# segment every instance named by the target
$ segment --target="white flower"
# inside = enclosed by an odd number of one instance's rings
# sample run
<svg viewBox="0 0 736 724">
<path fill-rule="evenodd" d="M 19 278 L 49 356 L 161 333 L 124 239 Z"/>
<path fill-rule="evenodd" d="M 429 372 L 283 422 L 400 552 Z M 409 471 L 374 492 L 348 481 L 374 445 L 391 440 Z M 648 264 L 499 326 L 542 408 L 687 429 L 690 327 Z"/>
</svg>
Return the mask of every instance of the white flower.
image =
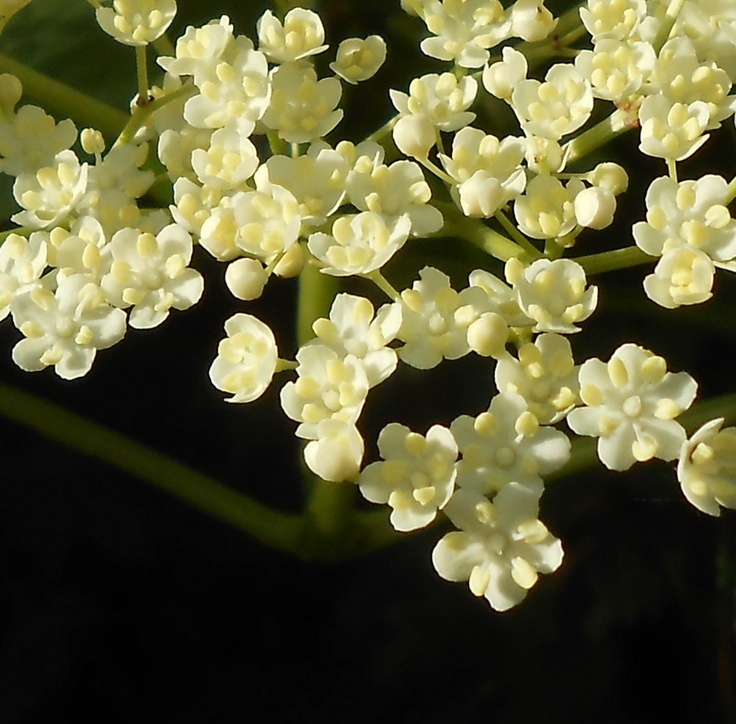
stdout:
<svg viewBox="0 0 736 724">
<path fill-rule="evenodd" d="M 367 274 L 380 268 L 403 246 L 407 239 L 411 228 L 411 223 L 408 215 L 403 215 L 393 224 L 389 226 L 381 215 L 368 211 L 352 216 L 343 216 L 335 220 L 332 226 L 331 234 L 315 233 L 309 236 L 308 247 L 311 253 L 327 265 L 320 271 L 335 276 L 345 276 L 361 274 Z"/>
<path fill-rule="evenodd" d="M 607 468 L 614 470 L 626 470 L 637 461 L 643 462 L 655 458 L 671 461 L 676 458 L 685 439 L 685 430 L 674 419 L 690 406 L 695 397 L 697 384 L 689 374 L 667 372 L 666 360 L 639 346 L 629 343 L 618 348 L 606 364 L 598 359 L 588 359 L 579 370 L 580 396 L 585 406 L 568 413 L 567 422 L 576 434 L 598 437 L 598 456 Z"/>
<path fill-rule="evenodd" d="M 461 530 L 449 533 L 440 540 L 433 551 L 432 560 L 439 575 L 449 581 L 468 581 L 471 592 L 477 596 L 484 596 L 495 610 L 505 611 L 520 603 L 538 579 L 538 573 L 551 573 L 560 566 L 563 556 L 562 545 L 538 518 L 538 495 L 513 481 L 499 492 L 492 502 L 467 490 L 457 490 L 444 510 Z"/>
<path fill-rule="evenodd" d="M 524 195 L 516 199 L 514 206 L 514 212 L 520 231 L 530 237 L 540 239 L 560 238 L 570 233 L 578 222 L 575 213 L 575 198 L 584 188 L 583 182 L 576 178 L 571 179 L 565 187 L 555 176 L 545 175 L 537 175 L 527 185 Z"/>
<path fill-rule="evenodd" d="M 38 287 L 15 298 L 11 306 L 13 321 L 25 338 L 15 345 L 12 355 L 14 362 L 24 371 L 37 371 L 53 365 L 57 374 L 64 379 L 73 379 L 83 376 L 90 370 L 98 349 L 105 349 L 120 341 L 124 335 L 126 327 L 124 312 L 107 304 L 99 287 L 82 274 L 66 275 L 59 273 L 55 276 L 58 284 L 55 292 L 43 287 Z"/>
<path fill-rule="evenodd" d="M 259 41 L 259 50 L 265 54 L 272 62 L 281 63 L 298 60 L 324 51 L 328 46 L 323 44 L 325 36 L 323 24 L 318 14 L 310 10 L 299 8 L 292 8 L 285 16 L 283 25 L 273 14 L 270 10 L 266 10 L 257 22 L 257 29 Z"/>
<path fill-rule="evenodd" d="M 233 28 L 228 17 L 223 15 L 219 20 L 214 19 L 202 27 L 197 28 L 189 26 L 176 42 L 176 57 L 160 57 L 156 62 L 169 73 L 177 76 L 188 75 L 211 75 L 225 53 L 233 37 Z"/>
<path fill-rule="evenodd" d="M 24 105 L 5 122 L 0 122 L 0 171 L 13 176 L 37 172 L 40 168 L 53 165 L 57 154 L 70 148 L 75 142 L 77 135 L 76 127 L 71 120 L 65 119 L 57 123 L 39 107 L 31 105 Z"/>
<path fill-rule="evenodd" d="M 342 109 L 337 108 L 342 92 L 341 84 L 337 78 L 327 78 L 319 79 L 312 65 L 289 62 L 277 67 L 271 74 L 272 93 L 269 105 L 262 119 L 264 125 L 277 132 L 279 136 L 289 143 L 300 143 L 311 142 L 328 134 L 339 122 L 343 115 Z"/>
<path fill-rule="evenodd" d="M 540 259 L 525 269 L 517 259 L 511 259 L 506 266 L 507 279 L 514 285 L 520 309 L 535 323 L 534 332 L 555 332 L 563 334 L 575 333 L 581 329 L 575 325 L 588 318 L 593 312 L 597 303 L 597 287 L 586 287 L 586 277 L 583 269 L 576 261 L 565 259 L 550 260 Z"/>
<path fill-rule="evenodd" d="M 10 305 L 15 297 L 37 286 L 42 274 L 46 268 L 47 260 L 47 251 L 46 234 L 42 232 L 34 232 L 28 239 L 18 234 L 12 233 L 7 236 L 0 246 L 0 320 L 6 318 L 10 310 Z"/>
<path fill-rule="evenodd" d="M 176 13 L 177 8 L 175 0 L 114 0 L 112 9 L 100 6 L 96 8 L 96 17 L 101 29 L 123 44 L 134 46 L 142 46 L 154 41 L 163 35 L 171 23 Z"/>
<path fill-rule="evenodd" d="M 570 343 L 565 337 L 552 333 L 545 333 L 538 336 L 534 342 L 522 345 L 518 351 L 518 361 L 509 354 L 500 358 L 495 371 L 495 381 L 499 392 L 512 392 L 521 395 L 525 400 L 529 409 L 542 424 L 553 424 L 564 418 L 577 402 L 579 386 L 577 370 L 573 358 Z"/>
<path fill-rule="evenodd" d="M 489 65 L 483 70 L 482 79 L 483 84 L 487 91 L 493 95 L 509 102 L 514 89 L 518 83 L 525 79 L 528 71 L 528 66 L 525 56 L 520 52 L 510 47 L 503 47 L 502 52 L 502 60 Z"/>
<path fill-rule="evenodd" d="M 316 440 L 320 437 L 319 424 L 324 420 L 331 419 L 353 424 L 357 421 L 366 399 L 369 387 L 367 377 L 361 361 L 352 355 L 342 356 L 326 345 L 318 344 L 308 344 L 300 349 L 296 356 L 298 362 L 296 382 L 289 382 L 281 389 L 281 405 L 288 417 L 300 423 L 296 432 L 297 436 L 304 439 Z"/>
<path fill-rule="evenodd" d="M 439 158 L 446 170 L 458 183 L 456 194 L 465 215 L 490 217 L 500 208 L 523 192 L 527 179 L 521 164 L 524 158 L 526 144 L 523 138 L 508 136 L 501 141 L 493 135 L 488 135 L 476 128 L 465 127 L 454 136 L 451 157 L 439 153 Z"/>
<path fill-rule="evenodd" d="M 384 39 L 377 35 L 372 35 L 364 39 L 358 38 L 349 38 L 341 42 L 338 48 L 335 60 L 329 65 L 330 69 L 347 82 L 353 84 L 369 79 L 374 75 L 384 63 L 386 56 L 386 45 Z"/>
<path fill-rule="evenodd" d="M 282 253 L 295 243 L 299 234 L 301 223 L 297 201 L 289 191 L 274 184 L 265 192 L 259 191 L 239 192 L 232 197 L 231 204 L 238 229 L 234 242 L 240 249 L 263 260 L 270 260 L 274 255 Z"/>
<path fill-rule="evenodd" d="M 227 402 L 241 403 L 250 402 L 260 397 L 268 387 L 275 371 L 278 358 L 278 352 L 274 336 L 270 328 L 258 319 L 248 314 L 238 313 L 228 319 L 225 323 L 226 338 L 219 342 L 217 356 L 209 370 L 210 379 L 216 388 L 233 395 Z"/>
<path fill-rule="evenodd" d="M 580 16 L 583 23 L 595 42 L 605 38 L 611 38 L 623 40 L 634 34 L 641 23 L 647 16 L 647 9 L 645 0 L 588 0 L 588 8 L 580 8 Z"/>
<path fill-rule="evenodd" d="M 397 304 L 383 305 L 374 316 L 374 308 L 368 299 L 343 293 L 335 296 L 328 318 L 320 318 L 312 325 L 317 343 L 325 345 L 337 352 L 341 356 L 352 355 L 361 361 L 367 376 L 369 386 L 373 387 L 388 378 L 396 368 L 397 362 L 396 352 L 387 346 L 396 336 L 401 324 L 401 306 Z"/>
<path fill-rule="evenodd" d="M 37 229 L 49 228 L 62 224 L 76 209 L 82 200 L 87 188 L 88 166 L 85 162 L 80 165 L 76 154 L 69 149 L 57 154 L 52 165 L 41 168 L 36 173 L 25 173 L 17 177 L 13 187 L 13 193 L 16 200 L 25 210 L 10 217 L 16 224 Z"/>
<path fill-rule="evenodd" d="M 192 253 L 192 241 L 188 233 L 176 224 L 171 224 L 156 235 L 133 228 L 126 228 L 116 233 L 105 250 L 111 269 L 102 279 L 101 286 L 111 303 L 122 308 L 132 307 L 130 314 L 130 325 L 137 329 L 149 329 L 162 323 L 169 315 L 171 308 L 182 310 L 189 308 L 199 300 L 203 291 L 203 278 L 197 271 L 188 267 Z"/>
<path fill-rule="evenodd" d="M 483 290 L 487 296 L 489 310 L 500 315 L 509 327 L 523 327 L 533 324 L 532 320 L 521 310 L 514 290 L 489 272 L 482 270 L 474 270 L 469 276 L 469 283 L 471 287 L 477 287 Z"/>
<path fill-rule="evenodd" d="M 593 96 L 590 84 L 571 64 L 555 64 L 548 70 L 543 83 L 534 79 L 521 80 L 516 86 L 511 97 L 511 104 L 519 119 L 523 129 L 526 133 L 556 140 L 577 130 L 588 120 L 593 107 Z"/>
<path fill-rule="evenodd" d="M 454 74 L 448 72 L 441 74 L 428 74 L 412 80 L 409 89 L 409 95 L 396 90 L 390 90 L 391 100 L 401 115 L 413 114 L 424 116 L 438 129 L 448 132 L 455 131 L 471 123 L 475 119 L 475 114 L 467 110 L 474 101 L 477 91 L 477 81 L 471 76 L 466 76 L 458 80 Z"/>
<path fill-rule="evenodd" d="M 489 54 L 487 49 L 496 45 L 511 36 L 511 21 L 500 2 L 496 0 L 430 0 L 423 3 L 422 18 L 430 31 L 435 37 L 423 40 L 420 47 L 424 53 L 430 57 L 448 61 L 454 61 L 460 66 L 466 68 L 479 68 L 488 60 Z"/>
<path fill-rule="evenodd" d="M 335 212 L 342 202 L 345 195 L 345 185 L 349 167 L 345 159 L 338 151 L 331 148 L 324 142 L 319 141 L 310 145 L 307 153 L 294 158 L 281 155 L 273 155 L 259 169 L 255 177 L 257 188 L 261 191 L 267 191 L 270 184 L 278 185 L 290 191 L 297 200 L 302 224 L 312 227 L 320 226 Z"/>
<path fill-rule="evenodd" d="M 319 422 L 317 426 L 316 439 L 312 440 L 305 446 L 304 453 L 305 462 L 311 471 L 324 480 L 331 482 L 353 481 L 359 473 L 364 451 L 364 441 L 354 424 L 340 420 L 329 418 Z"/>
<path fill-rule="evenodd" d="M 435 268 L 425 267 L 419 272 L 420 280 L 414 283 L 411 289 L 404 290 L 401 294 L 403 313 L 402 324 L 397 337 L 405 343 L 398 353 L 402 361 L 419 369 L 430 369 L 438 365 L 443 359 L 457 359 L 471 352 L 467 335 L 469 326 L 488 310 L 488 297 L 482 289 L 472 287 L 456 292 L 450 285 L 449 277 Z"/>
<path fill-rule="evenodd" d="M 720 506 L 736 509 L 736 427 L 721 428 L 725 419 L 719 418 L 708 422 L 698 429 L 692 437 L 683 443 L 678 462 L 677 473 L 684 495 L 696 508 L 710 515 L 720 516 Z"/>
<path fill-rule="evenodd" d="M 87 274 L 89 280 L 99 284 L 102 276 L 107 270 L 103 261 L 101 252 L 107 243 L 106 235 L 102 226 L 98 220 L 91 216 L 83 216 L 78 219 L 70 231 L 60 227 L 56 227 L 49 232 L 36 232 L 46 234 L 49 266 L 56 267 L 63 270 L 67 276 L 76 273 Z"/>
<path fill-rule="evenodd" d="M 492 399 L 489 409 L 475 417 L 463 415 L 454 420 L 450 428 L 463 458 L 457 463 L 457 487 L 471 489 L 483 495 L 493 494 L 511 482 L 522 484 L 541 493 L 543 482 L 542 477 L 562 467 L 568 460 L 570 453 L 570 442 L 565 434 L 550 427 L 541 427 L 535 415 L 528 410 L 527 403 L 520 395 L 504 391 Z"/>
<path fill-rule="evenodd" d="M 516 0 L 511 9 L 511 34 L 528 42 L 536 42 L 546 39 L 557 25 L 557 21 L 549 10 L 544 7 L 544 0 Z"/>
<path fill-rule="evenodd" d="M 216 62 L 208 62 L 194 67 L 194 80 L 200 92 L 187 100 L 184 109 L 184 119 L 196 128 L 215 129 L 230 126 L 234 127 L 243 135 L 247 136 L 254 130 L 255 124 L 265 113 L 271 98 L 271 85 L 266 56 L 254 49 L 251 40 L 239 35 L 228 44 L 226 54 Z"/>
<path fill-rule="evenodd" d="M 227 189 L 236 189 L 251 177 L 260 164 L 256 149 L 252 142 L 233 128 L 222 128 L 217 130 L 209 137 L 209 148 L 194 148 L 191 152 L 191 165 L 201 184 Z"/>
<path fill-rule="evenodd" d="M 457 457 L 457 446 L 449 430 L 439 425 L 431 426 L 425 437 L 398 423 L 392 423 L 383 428 L 378 439 L 379 452 L 384 461 L 373 463 L 365 468 L 357 481 L 362 495 L 372 503 L 388 503 L 392 509 L 390 520 L 395 530 L 410 531 L 426 526 L 436 518 L 437 510 L 443 507 L 453 493 L 455 474 L 454 464 Z"/>
<path fill-rule="evenodd" d="M 657 57 L 651 43 L 621 41 L 614 39 L 604 39 L 595 44 L 594 50 L 582 50 L 575 59 L 575 66 L 591 84 L 595 97 L 616 102 L 624 102 L 636 93 L 647 80 L 654 67 Z"/>
<path fill-rule="evenodd" d="M 736 256 L 736 223 L 727 207 L 730 200 L 728 184 L 722 177 L 709 174 L 695 180 L 686 180 L 679 183 L 669 177 L 660 177 L 653 181 L 646 194 L 647 220 L 633 225 L 633 234 L 637 245 L 645 252 L 653 256 L 660 256 L 670 249 L 686 247 L 702 252 L 716 262 L 725 262 Z"/>
<path fill-rule="evenodd" d="M 406 214 L 411 219 L 411 235 L 421 237 L 439 230 L 444 222 L 440 211 L 428 203 L 431 197 L 431 189 L 425 180 L 420 167 L 415 162 L 403 160 L 397 161 L 388 166 L 378 163 L 370 163 L 367 157 L 363 157 L 365 164 L 359 159 L 347 180 L 347 192 L 349 201 L 361 211 L 370 211 L 396 221 Z"/>
<path fill-rule="evenodd" d="M 695 248 L 686 246 L 670 248 L 663 254 L 656 266 L 653 273 L 647 276 L 643 283 L 646 294 L 653 301 L 666 308 L 674 308 L 684 305 L 700 304 L 711 298 L 715 268 L 713 262 L 707 255 Z"/>
<path fill-rule="evenodd" d="M 662 95 L 653 95 L 645 98 L 639 109 L 639 120 L 641 125 L 639 150 L 646 155 L 676 161 L 680 161 L 689 157 L 703 145 L 710 135 L 704 132 L 708 124 L 709 114 L 707 103 L 696 101 L 688 105 L 672 102 Z"/>
<path fill-rule="evenodd" d="M 692 42 L 688 37 L 674 37 L 667 42 L 659 52 L 650 82 L 650 93 L 655 89 L 671 102 L 688 106 L 695 102 L 705 103 L 708 110 L 708 119 L 705 130 L 717 128 L 722 120 L 733 114 L 733 96 L 728 96 L 731 85 L 731 80 L 726 72 L 711 62 L 703 63 L 698 57 Z"/>
</svg>

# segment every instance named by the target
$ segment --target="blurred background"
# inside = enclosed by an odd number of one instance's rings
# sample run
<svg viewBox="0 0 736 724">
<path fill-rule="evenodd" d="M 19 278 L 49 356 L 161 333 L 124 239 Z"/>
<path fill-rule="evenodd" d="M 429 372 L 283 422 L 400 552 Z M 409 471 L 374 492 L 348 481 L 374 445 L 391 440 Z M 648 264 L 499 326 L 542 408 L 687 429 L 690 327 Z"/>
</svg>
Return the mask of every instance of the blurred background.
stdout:
<svg viewBox="0 0 736 724">
<path fill-rule="evenodd" d="M 322 721 L 479 722 L 736 722 L 733 627 L 736 538 L 733 513 L 712 520 L 684 502 L 671 465 L 652 462 L 622 476 L 595 469 L 549 484 L 540 516 L 565 546 L 566 558 L 559 572 L 541 579 L 521 607 L 501 615 L 471 596 L 465 584 L 449 584 L 436 576 L 429 557 L 443 523 L 369 557 L 338 564 L 305 563 L 274 551 L 139 481 L 0 419 L 0 721 L 7 724 L 81 721 L 231 722 L 249 719 L 294 723 L 317 717 Z M 276 279 L 259 302 L 240 306 L 224 288 L 222 267 L 200 252 L 194 262 L 208 279 L 202 303 L 151 332 L 129 331 L 123 343 L 99 355 L 89 376 L 67 383 L 50 372 L 23 374 L 9 358 L 18 334 L 8 321 L 0 327 L 0 379 L 142 441 L 264 502 L 289 510 L 302 507 L 298 445 L 278 403 L 278 385 L 251 406 L 226 405 L 207 377 L 226 318 L 242 308 L 263 318 L 274 327 L 283 356 L 293 356 L 295 283 Z M 643 268 L 601 277 L 599 309 L 573 341 L 576 358 L 606 357 L 623 342 L 635 341 L 665 356 L 671 370 L 686 370 L 699 380 L 702 398 L 733 391 L 736 350 L 736 279 L 719 271 L 715 299 L 699 308 L 665 311 L 644 300 Z M 36 0 L 11 22 L 0 41 L 0 50 L 124 110 L 135 91 L 134 54 L 100 32 L 85 1 Z M 400 12 L 398 0 L 375 0 L 369 4 L 328 0 L 318 3 L 332 49 L 345 37 L 378 33 L 388 41 L 389 60 L 373 80 L 344 92 L 345 119 L 330 138 L 358 141 L 391 117 L 387 88 L 405 89 L 412 76 L 447 68 L 418 54 L 424 25 Z M 390 420 L 421 429 L 484 410 L 494 392 L 491 367 L 470 357 L 427 373 L 403 369 L 373 393 L 361 424 L 370 440 Z M 638 154 L 635 134 L 628 134 L 587 164 L 610 158 L 624 164 L 633 180 L 613 228 L 580 239 L 581 254 L 630 244 L 630 225 L 644 216 L 644 188 L 664 167 Z M 436 263 L 464 287 L 469 268 L 500 269 L 455 238 L 410 243 L 385 273 L 395 286 L 409 285 L 423 266 Z M 227 0 L 210 3 L 182 0 L 170 37 L 227 13 L 239 32 L 254 36 L 255 21 L 267 3 Z M 683 164 L 682 178 L 713 172 L 733 177 L 735 130 L 731 119 L 694 159 Z M 518 132 L 506 108 L 488 104 L 476 123 L 496 135 Z M 3 178 L 2 216 L 12 214 L 9 179 Z M 348 289 L 373 294 L 358 283 Z"/>
</svg>

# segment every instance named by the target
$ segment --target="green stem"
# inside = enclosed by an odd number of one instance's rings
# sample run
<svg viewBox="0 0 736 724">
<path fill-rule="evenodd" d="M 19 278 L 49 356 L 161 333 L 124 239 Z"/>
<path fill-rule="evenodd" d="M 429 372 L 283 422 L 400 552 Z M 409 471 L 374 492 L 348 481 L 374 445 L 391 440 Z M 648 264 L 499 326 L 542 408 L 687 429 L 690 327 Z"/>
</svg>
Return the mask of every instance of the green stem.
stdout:
<svg viewBox="0 0 736 724">
<path fill-rule="evenodd" d="M 379 270 L 375 270 L 365 276 L 372 281 L 393 301 L 399 301 L 401 297 L 399 292 L 388 282 Z"/>
<path fill-rule="evenodd" d="M 669 0 L 667 9 L 664 15 L 659 29 L 657 35 L 652 44 L 657 55 L 668 39 L 675 23 L 684 5 L 685 0 Z"/>
<path fill-rule="evenodd" d="M 654 262 L 654 258 L 635 246 L 584 256 L 574 258 L 573 260 L 582 266 L 588 276 L 606 272 Z"/>
<path fill-rule="evenodd" d="M 148 102 L 149 92 L 147 61 L 147 45 L 135 46 L 136 60 L 137 83 L 138 91 L 138 99 L 141 104 Z"/>
<path fill-rule="evenodd" d="M 567 165 L 583 158 L 616 137 L 635 127 L 638 123 L 636 111 L 626 111 L 622 109 L 616 109 L 608 117 L 570 141 L 563 146 L 563 150 Z"/>
<path fill-rule="evenodd" d="M 133 115 L 127 121 L 127 123 L 120 133 L 114 145 L 122 145 L 130 142 L 140 128 L 144 126 L 155 112 L 173 102 L 190 97 L 197 92 L 197 88 L 192 84 L 187 84 L 149 103 L 137 107 Z"/>
<path fill-rule="evenodd" d="M 504 212 L 499 209 L 494 216 L 509 234 L 516 243 L 520 246 L 533 258 L 542 256 L 539 251 L 519 230 L 508 218 Z"/>
<path fill-rule="evenodd" d="M 49 402 L 0 382 L 0 414 L 78 452 L 114 466 L 205 512 L 226 523 L 247 533 L 260 542 L 277 549 L 302 556 L 304 525 L 303 516 L 273 510 L 187 466 L 123 435 L 99 425 Z"/>
<path fill-rule="evenodd" d="M 442 212 L 444 219 L 444 224 L 441 230 L 434 235 L 443 237 L 452 236 L 461 238 L 473 244 L 495 258 L 504 262 L 511 258 L 525 258 L 529 256 L 525 250 L 517 244 L 493 229 L 485 225 L 481 220 L 463 216 L 454 204 L 447 202 L 434 201 L 433 205 Z M 537 252 L 533 259 L 540 258 L 541 254 Z"/>
<path fill-rule="evenodd" d="M 22 63 L 0 53 L 0 72 L 9 73 L 17 77 L 21 82 L 25 93 L 43 102 L 46 109 L 73 119 L 79 124 L 97 129 L 110 139 L 116 137 L 129 119 L 129 114 L 97 100 L 61 82 L 54 80 Z"/>
</svg>

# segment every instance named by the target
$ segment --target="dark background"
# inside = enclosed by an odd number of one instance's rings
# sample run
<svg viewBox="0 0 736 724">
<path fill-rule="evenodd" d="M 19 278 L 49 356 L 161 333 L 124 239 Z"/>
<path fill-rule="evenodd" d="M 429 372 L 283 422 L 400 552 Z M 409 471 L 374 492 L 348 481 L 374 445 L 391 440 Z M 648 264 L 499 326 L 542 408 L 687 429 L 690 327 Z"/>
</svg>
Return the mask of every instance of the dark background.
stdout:
<svg viewBox="0 0 736 724">
<path fill-rule="evenodd" d="M 442 530 L 418 533 L 373 556 L 338 564 L 304 563 L 255 543 L 240 533 L 137 480 L 39 437 L 12 423 L 0 421 L 3 470 L 0 495 L 0 721 L 7 724 L 85 721 L 231 722 L 252 719 L 280 722 L 321 721 L 482 722 L 718 722 L 735 720 L 733 607 L 735 538 L 733 513 L 712 520 L 684 502 L 670 465 L 652 462 L 622 476 L 593 470 L 552 483 L 545 495 L 541 517 L 563 542 L 567 556 L 559 572 L 541 579 L 521 607 L 500 615 L 470 595 L 466 585 L 445 583 L 434 573 L 429 554 Z M 101 353 L 88 377 L 68 384 L 51 373 L 23 374 L 9 359 L 17 334 L 8 321 L 0 327 L 0 378 L 154 446 L 265 502 L 291 510 L 301 507 L 297 443 L 278 405 L 277 387 L 251 406 L 225 405 L 206 377 L 226 318 L 239 308 L 222 284 L 223 268 L 200 253 L 195 261 L 209 281 L 201 304 L 149 333 L 130 330 L 123 344 Z M 573 342 L 577 359 L 608 356 L 620 343 L 634 340 L 666 356 L 672 370 L 686 369 L 700 381 L 702 397 L 733 391 L 735 280 L 720 271 L 714 300 L 698 308 L 669 312 L 644 302 L 641 268 L 596 279 L 601 288 L 600 308 Z M 9 27 L 0 49 L 123 108 L 134 91 L 133 54 L 96 31 L 87 5 L 36 0 Z M 382 33 L 389 43 L 390 60 L 375 80 L 345 95 L 346 118 L 336 135 L 358 140 L 390 117 L 385 87 L 402 88 L 422 68 L 444 69 L 421 60 L 416 47 L 423 25 L 398 14 L 396 1 L 322 3 L 330 45 L 352 34 Z M 363 420 L 369 436 L 393 418 L 420 429 L 486 408 L 493 390 L 491 370 L 477 359 L 465 359 L 426 374 L 404 369 L 374 393 Z M 638 155 L 633 135 L 615 143 L 612 157 L 623 158 L 639 190 L 628 193 L 617 224 L 605 233 L 581 238 L 581 254 L 629 244 L 631 221 L 643 218 L 643 192 L 650 178 L 663 173 L 662 165 Z M 386 275 L 408 285 L 422 266 L 435 260 L 463 286 L 465 270 L 483 262 L 474 252 L 447 239 L 416 243 Z M 274 324 L 283 356 L 293 353 L 294 283 L 276 280 L 259 302 L 246 308 Z M 217 5 L 183 1 L 174 37 L 186 26 L 228 12 L 239 31 L 251 35 L 261 4 L 219 1 Z M 732 121 L 683 170 L 683 178 L 717 170 L 731 179 L 735 130 Z M 515 132 L 500 108 L 485 109 L 494 133 Z"/>
</svg>

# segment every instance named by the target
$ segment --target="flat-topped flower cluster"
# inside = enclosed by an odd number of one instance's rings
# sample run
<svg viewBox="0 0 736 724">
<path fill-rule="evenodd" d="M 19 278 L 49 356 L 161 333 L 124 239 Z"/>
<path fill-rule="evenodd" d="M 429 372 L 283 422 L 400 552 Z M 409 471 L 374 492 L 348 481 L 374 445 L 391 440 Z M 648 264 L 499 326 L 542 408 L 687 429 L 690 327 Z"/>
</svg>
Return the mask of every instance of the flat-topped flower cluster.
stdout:
<svg viewBox="0 0 736 724">
<path fill-rule="evenodd" d="M 361 143 L 326 141 L 340 124 L 342 86 L 372 79 L 388 57 L 381 37 L 349 38 L 339 43 L 327 77 L 319 77 L 313 59 L 328 50 L 322 21 L 314 11 L 295 8 L 280 19 L 267 10 L 258 21 L 255 41 L 237 33 L 227 16 L 185 30 L 171 56 L 157 58 L 165 79 L 133 108 L 147 117 L 107 148 L 100 133 L 53 119 L 35 105 L 18 105 L 22 90 L 16 77 L 0 75 L 0 170 L 16 178 L 12 191 L 20 209 L 0 249 L 0 318 L 9 317 L 23 336 L 12 357 L 25 370 L 53 369 L 66 380 L 86 375 L 97 352 L 122 340 L 127 326 L 146 330 L 199 301 L 205 280 L 191 265 L 194 243 L 226 265 L 225 284 L 243 302 L 260 297 L 271 276 L 296 277 L 315 267 L 324 275 L 369 278 L 388 296 L 379 308 L 363 296 L 340 292 L 291 360 L 282 358 L 268 323 L 243 311 L 228 319 L 209 377 L 233 404 L 260 398 L 278 371 L 292 372 L 279 395 L 284 413 L 297 424 L 308 469 L 327 482 L 357 485 L 367 501 L 389 504 L 391 525 L 404 532 L 427 526 L 442 511 L 457 530 L 442 536 L 433 553 L 434 566 L 445 579 L 465 582 L 499 611 L 519 603 L 541 574 L 555 571 L 563 561 L 562 545 L 538 518 L 545 476 L 562 469 L 571 455 L 570 434 L 596 437 L 600 462 L 617 472 L 653 458 L 675 462 L 685 497 L 700 510 L 718 516 L 721 506 L 736 507 L 736 430 L 714 419 L 689 438 L 677 419 L 695 400 L 697 384 L 687 372 L 670 372 L 663 357 L 630 340 L 606 359 L 575 360 L 570 339 L 596 310 L 599 293 L 574 255 L 578 236 L 609 227 L 630 181 L 624 168 L 611 161 L 575 172 L 597 138 L 639 126 L 641 152 L 665 160 L 667 174 L 654 180 L 646 193 L 647 219 L 633 225 L 633 241 L 646 254 L 660 259 L 643 284 L 647 297 L 668 309 L 709 299 L 716 267 L 736 271 L 736 223 L 727 208 L 736 195 L 736 184 L 713 174 L 680 182 L 676 164 L 696 152 L 736 108 L 731 88 L 736 71 L 736 12 L 726 0 L 695 3 L 589 0 L 577 23 L 564 29 L 540 0 L 518 0 L 506 9 L 496 0 L 402 0 L 404 10 L 421 18 L 431 35 L 420 46 L 425 55 L 451 64 L 446 72 L 423 75 L 389 96 L 397 114 L 382 132 Z M 360 419 L 369 392 L 404 363 L 424 371 L 473 353 L 493 364 L 497 393 L 480 413 L 415 432 L 399 421 L 388 422 L 378 437 L 379 460 L 365 464 Z M 456 290 L 444 270 L 425 265 L 409 288 L 396 290 L 382 274 L 387 262 L 414 240 L 432 235 L 463 235 L 465 229 L 489 254 L 488 269 L 469 269 L 467 287 Z M 145 46 L 163 35 L 175 14 L 175 0 L 128 0 L 95 10 L 101 28 L 124 44 Z M 475 125 L 475 103 L 506 102 L 519 121 L 519 135 L 500 138 Z M 154 153 L 173 189 L 173 204 L 152 210 L 140 204 L 156 180 L 149 161 Z M 537 79 L 523 49 L 544 40 L 575 61 L 554 63 Z M 586 131 L 595 105 L 609 102 L 616 106 L 608 120 Z M 567 45 L 587 31 L 593 46 L 576 52 Z M 434 199 L 425 171 L 444 183 L 444 195 Z M 406 158 L 387 163 L 386 145 L 391 140 Z M 87 161 L 72 150 L 78 139 Z"/>
</svg>

